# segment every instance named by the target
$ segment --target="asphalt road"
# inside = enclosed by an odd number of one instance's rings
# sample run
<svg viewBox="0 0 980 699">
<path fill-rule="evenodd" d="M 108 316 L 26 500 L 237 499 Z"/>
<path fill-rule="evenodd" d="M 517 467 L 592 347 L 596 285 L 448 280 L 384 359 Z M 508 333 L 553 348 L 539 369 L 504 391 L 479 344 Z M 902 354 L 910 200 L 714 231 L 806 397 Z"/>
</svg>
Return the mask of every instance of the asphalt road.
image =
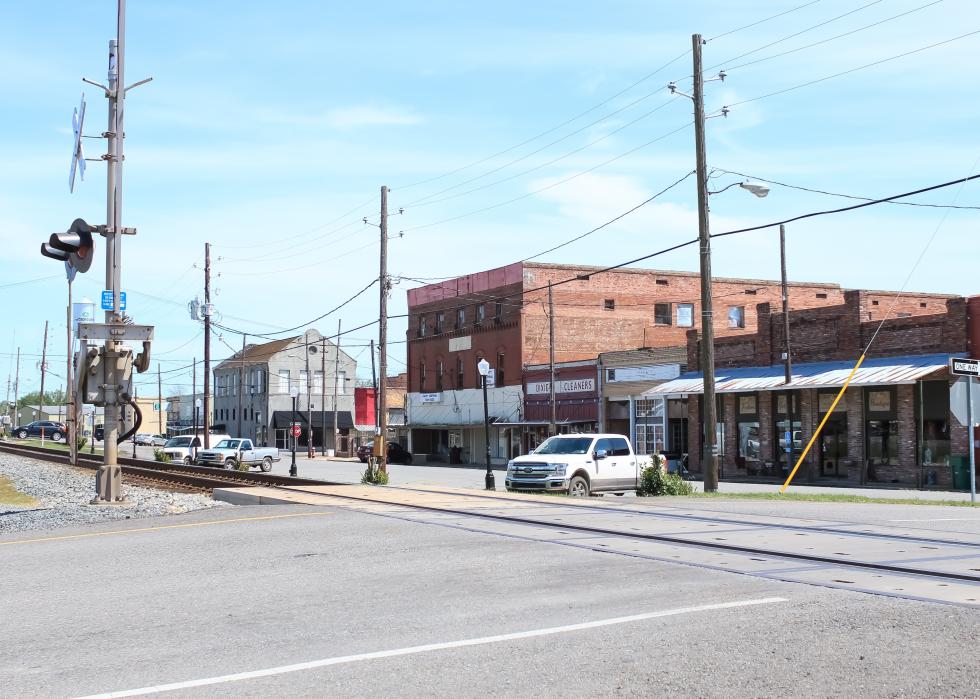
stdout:
<svg viewBox="0 0 980 699">
<path fill-rule="evenodd" d="M 277 507 L 233 509 L 39 534 L 0 537 L 0 616 L 5 637 L 0 649 L 0 686 L 5 697 L 66 697 L 190 683 L 163 696 L 651 696 L 975 696 L 980 674 L 976 656 L 980 614 L 968 609 L 781 582 L 331 508 Z"/>
</svg>

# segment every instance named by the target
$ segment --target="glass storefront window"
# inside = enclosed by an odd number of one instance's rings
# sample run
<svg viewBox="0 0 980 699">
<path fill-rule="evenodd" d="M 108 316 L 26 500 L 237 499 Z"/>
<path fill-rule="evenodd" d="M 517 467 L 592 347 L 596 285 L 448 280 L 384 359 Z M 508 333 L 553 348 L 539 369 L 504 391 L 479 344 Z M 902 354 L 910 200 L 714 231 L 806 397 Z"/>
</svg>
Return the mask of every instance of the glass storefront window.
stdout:
<svg viewBox="0 0 980 699">
<path fill-rule="evenodd" d="M 799 396 L 795 392 L 776 394 L 776 411 L 774 417 L 774 429 L 773 442 L 774 460 L 782 473 L 787 473 L 794 464 L 790 464 L 790 455 L 795 462 L 803 447 L 800 413 Z"/>
<path fill-rule="evenodd" d="M 759 421 L 752 422 L 738 422 L 739 439 L 738 446 L 738 455 L 747 460 L 756 461 L 760 459 L 760 442 Z"/>
<path fill-rule="evenodd" d="M 897 465 L 899 461 L 898 431 L 896 391 L 894 387 L 883 386 L 867 388 L 864 395 L 866 420 L 866 453 L 869 466 L 882 465 Z"/>
<path fill-rule="evenodd" d="M 949 407 L 949 384 L 945 381 L 922 381 L 918 387 L 917 395 L 918 401 L 918 451 L 920 464 L 945 463 L 950 454 Z"/>
<path fill-rule="evenodd" d="M 634 405 L 635 431 L 635 447 L 638 454 L 657 454 L 666 449 L 665 440 L 666 429 L 665 420 L 665 399 L 658 398 L 636 400 Z"/>
</svg>

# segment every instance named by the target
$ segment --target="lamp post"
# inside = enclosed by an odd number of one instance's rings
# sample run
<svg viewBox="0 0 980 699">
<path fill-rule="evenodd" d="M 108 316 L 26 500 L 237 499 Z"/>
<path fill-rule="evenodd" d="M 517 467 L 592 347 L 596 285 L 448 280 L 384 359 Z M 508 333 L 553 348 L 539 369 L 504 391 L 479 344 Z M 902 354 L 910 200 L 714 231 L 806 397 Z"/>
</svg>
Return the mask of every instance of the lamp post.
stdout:
<svg viewBox="0 0 980 699">
<path fill-rule="evenodd" d="M 296 460 L 296 446 L 298 438 L 293 432 L 297 419 L 297 405 L 299 390 L 299 386 L 290 386 L 290 394 L 292 398 L 292 418 L 290 426 L 290 434 L 292 437 L 291 462 L 289 475 L 295 478 L 298 474 Z"/>
<path fill-rule="evenodd" d="M 490 425 L 488 408 L 487 379 L 490 369 L 490 363 L 483 357 L 478 363 L 477 367 L 482 380 L 483 399 L 484 409 L 485 435 L 486 454 L 485 455 L 486 465 L 485 486 L 486 490 L 495 490 L 495 481 L 491 466 L 491 460 L 490 437 L 489 433 Z"/>
</svg>

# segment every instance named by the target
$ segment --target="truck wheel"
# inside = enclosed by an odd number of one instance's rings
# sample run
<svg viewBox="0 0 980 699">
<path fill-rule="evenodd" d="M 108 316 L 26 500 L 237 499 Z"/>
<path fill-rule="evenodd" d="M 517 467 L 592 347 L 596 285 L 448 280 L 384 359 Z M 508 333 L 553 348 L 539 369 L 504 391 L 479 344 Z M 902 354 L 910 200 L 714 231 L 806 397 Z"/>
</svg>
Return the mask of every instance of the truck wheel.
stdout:
<svg viewBox="0 0 980 699">
<path fill-rule="evenodd" d="M 224 468 L 229 470 L 234 469 L 236 465 L 234 459 L 229 458 L 224 461 Z"/>
<path fill-rule="evenodd" d="M 262 472 L 267 472 L 271 471 L 273 463 L 270 457 L 265 457 L 261 463 L 260 468 Z"/>
<path fill-rule="evenodd" d="M 192 464 L 192 459 L 188 456 L 183 459 L 183 464 L 188 466 Z"/>
<path fill-rule="evenodd" d="M 584 478 L 580 476 L 576 476 L 571 479 L 569 486 L 569 495 L 573 497 L 587 497 L 590 493 L 590 489 L 588 481 Z"/>
</svg>

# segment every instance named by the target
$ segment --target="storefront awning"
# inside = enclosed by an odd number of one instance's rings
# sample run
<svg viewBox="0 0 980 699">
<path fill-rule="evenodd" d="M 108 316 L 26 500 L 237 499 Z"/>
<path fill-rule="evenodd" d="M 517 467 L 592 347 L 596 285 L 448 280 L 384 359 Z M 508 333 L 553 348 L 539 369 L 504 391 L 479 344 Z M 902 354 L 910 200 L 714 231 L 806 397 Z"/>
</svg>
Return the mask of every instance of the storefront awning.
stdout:
<svg viewBox="0 0 980 699">
<path fill-rule="evenodd" d="M 842 386 L 853 368 L 855 361 L 840 361 L 794 364 L 792 368 L 792 382 L 788 387 L 785 383 L 784 368 L 782 364 L 758 367 L 718 368 L 715 373 L 716 393 L 728 393 L 813 388 L 829 388 Z M 887 385 L 912 384 L 920 379 L 947 368 L 951 357 L 960 355 L 939 354 L 865 359 L 850 385 Z M 642 396 L 661 396 L 665 394 L 703 394 L 703 373 L 691 372 L 645 391 Z"/>
</svg>

